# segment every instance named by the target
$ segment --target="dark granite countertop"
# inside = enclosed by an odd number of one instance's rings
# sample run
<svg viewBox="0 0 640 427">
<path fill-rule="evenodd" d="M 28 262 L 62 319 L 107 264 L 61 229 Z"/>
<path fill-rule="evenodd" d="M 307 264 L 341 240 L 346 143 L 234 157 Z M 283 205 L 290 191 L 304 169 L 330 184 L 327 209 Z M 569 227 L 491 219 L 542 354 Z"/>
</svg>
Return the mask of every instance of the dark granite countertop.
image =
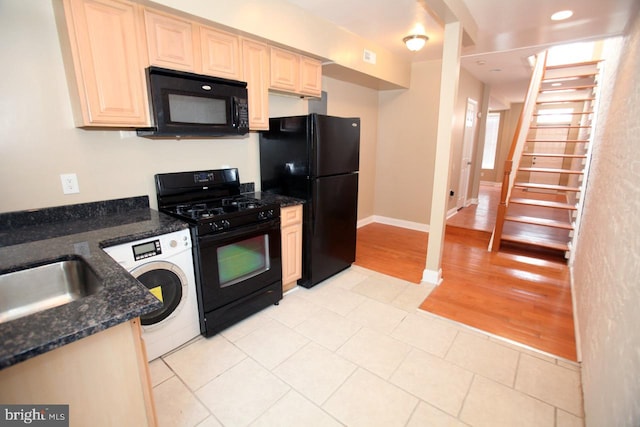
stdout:
<svg viewBox="0 0 640 427">
<path fill-rule="evenodd" d="M 101 249 L 105 247 L 164 234 L 187 228 L 188 224 L 149 208 L 148 196 L 139 197 L 45 209 L 0 214 L 0 274 L 20 270 L 30 266 L 49 263 L 71 256 L 84 259 L 101 280 L 101 288 L 95 293 L 64 305 L 0 324 L 0 370 L 17 363 L 148 313 L 160 307 L 161 303 L 122 267 Z"/>
<path fill-rule="evenodd" d="M 286 207 L 293 206 L 305 203 L 305 200 L 293 197 L 281 195 L 269 192 L 254 192 L 252 193 L 246 193 L 246 196 L 253 197 L 257 199 L 274 203 L 280 204 L 281 207 Z"/>
</svg>

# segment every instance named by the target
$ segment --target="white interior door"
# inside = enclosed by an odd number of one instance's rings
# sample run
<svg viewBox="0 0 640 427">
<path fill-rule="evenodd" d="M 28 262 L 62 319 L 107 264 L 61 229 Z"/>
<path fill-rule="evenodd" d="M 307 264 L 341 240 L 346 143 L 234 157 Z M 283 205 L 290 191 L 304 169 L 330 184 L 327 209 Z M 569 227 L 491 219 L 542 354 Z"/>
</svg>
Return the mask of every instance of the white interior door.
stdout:
<svg viewBox="0 0 640 427">
<path fill-rule="evenodd" d="M 465 119 L 465 123 L 463 139 L 458 196 L 456 206 L 459 209 L 468 206 L 470 203 L 467 196 L 471 174 L 472 157 L 475 140 L 478 102 L 468 97 Z"/>
</svg>

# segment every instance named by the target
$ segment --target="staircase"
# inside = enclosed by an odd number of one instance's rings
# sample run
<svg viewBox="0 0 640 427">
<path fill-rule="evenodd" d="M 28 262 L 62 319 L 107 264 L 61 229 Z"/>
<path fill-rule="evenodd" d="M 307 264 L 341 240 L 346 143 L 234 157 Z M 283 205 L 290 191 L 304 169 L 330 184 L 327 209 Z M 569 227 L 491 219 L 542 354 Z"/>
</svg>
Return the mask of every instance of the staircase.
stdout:
<svg viewBox="0 0 640 427">
<path fill-rule="evenodd" d="M 600 61 L 561 65 L 546 66 L 546 54 L 541 54 L 534 72 L 527 97 L 506 165 L 496 223 L 490 246 L 491 251 L 498 251 L 504 242 L 509 242 L 532 249 L 539 248 L 563 252 L 568 259 L 579 226 L 582 202 L 590 159 L 592 134 L 597 106 L 598 81 L 600 74 Z"/>
</svg>

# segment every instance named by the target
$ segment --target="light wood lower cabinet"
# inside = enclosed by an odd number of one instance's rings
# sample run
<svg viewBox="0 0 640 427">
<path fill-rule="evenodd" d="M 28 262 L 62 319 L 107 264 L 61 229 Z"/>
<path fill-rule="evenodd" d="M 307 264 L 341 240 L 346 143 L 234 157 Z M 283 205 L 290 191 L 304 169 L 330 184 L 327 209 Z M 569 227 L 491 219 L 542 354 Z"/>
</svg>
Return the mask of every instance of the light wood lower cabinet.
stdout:
<svg viewBox="0 0 640 427">
<path fill-rule="evenodd" d="M 0 401 L 4 404 L 69 404 L 70 426 L 156 426 L 157 422 L 145 348 L 142 340 L 139 319 L 135 319 L 32 358 L 0 371 Z"/>
<path fill-rule="evenodd" d="M 65 10 L 59 11 L 60 2 L 55 2 L 62 48 L 69 83 L 76 127 L 126 127 L 149 126 L 149 118 L 143 60 L 144 45 L 137 5 L 124 0 L 64 0 L 62 4 Z"/>
<path fill-rule="evenodd" d="M 281 208 L 281 229 L 282 251 L 282 275 L 283 291 L 286 291 L 296 286 L 297 280 L 302 277 L 302 224 L 303 214 L 301 205 L 287 207 Z"/>
</svg>

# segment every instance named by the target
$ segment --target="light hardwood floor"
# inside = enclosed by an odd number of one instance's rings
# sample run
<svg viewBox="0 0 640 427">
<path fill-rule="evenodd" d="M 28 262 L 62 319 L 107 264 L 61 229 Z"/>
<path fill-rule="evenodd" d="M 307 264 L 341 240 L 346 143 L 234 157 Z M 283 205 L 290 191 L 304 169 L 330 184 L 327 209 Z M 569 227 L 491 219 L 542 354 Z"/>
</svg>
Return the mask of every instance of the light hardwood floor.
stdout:
<svg viewBox="0 0 640 427">
<path fill-rule="evenodd" d="M 569 360 L 576 360 L 576 351 L 568 267 L 561 254 L 550 252 L 531 253 L 514 246 L 506 246 L 498 254 L 487 251 L 490 234 L 487 230 L 493 227 L 495 207 L 491 203 L 498 200 L 491 194 L 500 188 L 481 186 L 480 203 L 463 209 L 448 221 L 443 257 L 443 283 L 435 289 L 421 305 L 422 309 Z M 355 264 L 416 283 L 420 282 L 425 263 L 428 234 L 386 225 L 373 223 L 359 229 Z M 477 227 L 477 230 L 462 227 Z"/>
</svg>

